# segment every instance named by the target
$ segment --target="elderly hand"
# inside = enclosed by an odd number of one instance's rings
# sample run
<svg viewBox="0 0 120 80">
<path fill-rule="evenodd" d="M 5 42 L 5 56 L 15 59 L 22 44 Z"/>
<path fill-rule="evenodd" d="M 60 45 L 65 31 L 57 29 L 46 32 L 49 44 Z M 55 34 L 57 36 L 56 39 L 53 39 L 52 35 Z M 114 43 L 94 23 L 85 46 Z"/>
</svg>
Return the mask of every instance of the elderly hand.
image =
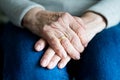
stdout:
<svg viewBox="0 0 120 80">
<path fill-rule="evenodd" d="M 83 24 L 81 20 L 82 19 L 86 25 L 86 28 L 85 28 L 87 36 L 87 40 L 89 40 L 86 42 L 89 42 L 96 34 L 104 29 L 106 24 L 105 25 L 105 21 L 100 15 L 90 12 L 89 12 L 85 14 L 81 17 L 81 19 L 78 17 L 74 17 L 77 22 Z M 46 67 L 49 69 L 51 69 L 55 67 L 57 64 L 59 68 L 61 68 L 65 67 L 68 62 L 69 62 L 71 58 L 72 57 L 68 56 L 67 57 L 63 59 L 59 57 L 59 56 L 55 54 L 54 50 L 50 47 L 49 47 L 43 56 L 40 62 L 41 66 Z M 46 40 L 41 39 L 39 40 L 38 41 L 35 46 L 37 46 L 39 44 L 41 47 L 38 49 L 41 50 L 45 47 L 46 42 L 44 41 Z M 84 34 L 80 34 L 83 35 L 81 38 L 85 38 L 84 37 Z M 84 40 L 86 39 L 82 39 Z"/>
<path fill-rule="evenodd" d="M 60 58 L 50 46 L 49 46 L 47 50 L 45 52 L 40 61 L 40 65 L 43 67 L 47 67 L 49 69 L 54 69 L 52 68 L 56 67 L 57 64 L 59 68 L 64 68 L 66 65 L 70 60 L 71 59 L 70 56 L 67 55 L 67 57 L 62 59 L 63 58 Z M 40 46 L 39 51 L 41 51 L 44 49 L 47 44 L 47 43 L 44 39 L 40 38 L 42 39 L 39 39 L 35 45 L 35 47 L 36 47 L 39 43 Z M 37 52 L 38 50 L 36 48 L 35 48 L 36 50 Z"/>
<path fill-rule="evenodd" d="M 47 41 L 50 46 L 55 52 L 56 54 L 62 58 L 67 58 L 65 57 L 69 56 L 74 59 L 76 60 L 80 59 L 80 53 L 83 52 L 84 48 L 84 45 L 86 45 L 87 41 L 85 34 L 84 26 L 81 21 L 81 23 L 79 23 L 75 20 L 73 16 L 72 17 L 69 13 L 59 12 L 51 12 L 43 10 L 41 10 L 38 8 L 34 8 L 30 10 L 25 16 L 22 23 L 23 25 L 24 26 L 34 33 L 35 34 L 41 37 Z M 37 49 L 39 50 L 39 45 L 37 45 L 36 48 Z M 84 34 L 84 37 L 83 39 L 82 37 L 83 35 L 80 34 Z"/>
</svg>

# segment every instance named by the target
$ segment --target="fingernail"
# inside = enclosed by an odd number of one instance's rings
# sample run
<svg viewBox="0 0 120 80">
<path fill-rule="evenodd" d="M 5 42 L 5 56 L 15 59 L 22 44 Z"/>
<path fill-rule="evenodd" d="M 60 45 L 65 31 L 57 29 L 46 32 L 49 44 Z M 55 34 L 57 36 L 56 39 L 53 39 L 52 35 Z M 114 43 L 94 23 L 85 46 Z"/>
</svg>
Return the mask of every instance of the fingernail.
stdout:
<svg viewBox="0 0 120 80">
<path fill-rule="evenodd" d="M 50 69 L 54 68 L 53 67 L 53 63 L 51 62 L 48 67 Z"/>
<path fill-rule="evenodd" d="M 76 56 L 76 59 L 79 60 L 80 59 L 80 55 Z"/>
<path fill-rule="evenodd" d="M 42 68 L 43 67 L 46 67 L 47 65 L 47 61 L 45 60 L 44 59 L 41 63 Z"/>
<path fill-rule="evenodd" d="M 39 45 L 37 45 L 36 48 L 37 51 L 40 51 L 41 50 L 41 46 Z"/>
<path fill-rule="evenodd" d="M 60 70 L 61 69 L 63 68 L 63 64 L 61 63 L 59 66 Z"/>
</svg>

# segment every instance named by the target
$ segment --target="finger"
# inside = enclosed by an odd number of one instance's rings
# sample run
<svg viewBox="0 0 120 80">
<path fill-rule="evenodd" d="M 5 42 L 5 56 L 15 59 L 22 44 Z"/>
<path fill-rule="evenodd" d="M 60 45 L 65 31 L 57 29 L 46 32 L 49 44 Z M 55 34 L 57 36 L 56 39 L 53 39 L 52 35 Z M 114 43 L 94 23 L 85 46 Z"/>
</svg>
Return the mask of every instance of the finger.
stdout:
<svg viewBox="0 0 120 80">
<path fill-rule="evenodd" d="M 64 21 L 66 20 L 62 19 L 64 20 L 60 19 L 59 18 L 59 22 L 61 25 L 62 26 L 66 29 L 63 33 L 64 33 L 64 34 L 69 40 L 72 45 L 73 47 L 74 45 L 74 47 L 77 51 L 81 53 L 82 51 L 83 53 L 84 48 L 82 44 L 81 45 L 81 41 L 77 35 L 73 30 L 70 29 L 72 28 L 66 27 L 67 25 L 66 26 Z"/>
<path fill-rule="evenodd" d="M 59 41 L 62 45 L 68 54 L 74 59 L 79 59 L 79 55 L 80 55 L 78 51 L 77 51 L 66 37 L 67 37 L 69 36 L 64 35 L 60 37 L 59 40 Z M 57 22 L 55 23 L 53 23 L 55 24 L 51 26 L 55 26 L 54 25 L 59 27 L 60 29 L 61 25 L 60 26 L 61 22 L 60 24 Z M 62 34 L 65 34 L 65 32 L 65 31 L 68 32 L 67 28 L 68 29 L 67 27 L 66 30 L 62 32 Z M 74 43 L 78 45 L 77 47 L 79 46 L 76 42 L 77 42 L 77 41 Z M 78 38 L 77 38 L 78 41 L 80 39 Z M 76 40 L 76 39 L 75 37 L 74 40 Z M 65 25 L 64 29 L 66 27 Z M 67 34 L 68 34 L 70 33 L 66 33 Z M 57 35 L 58 36 L 61 34 Z M 68 35 L 70 36 L 72 35 Z M 59 18 L 59 20 L 60 20 L 60 19 Z M 73 36 L 74 38 L 74 35 Z M 74 44 L 74 46 L 75 46 L 75 45 Z M 81 49 L 81 46 L 80 47 Z M 80 48 L 78 48 L 78 49 L 79 49 Z"/>
<path fill-rule="evenodd" d="M 49 44 L 55 52 L 56 54 L 62 58 L 64 58 L 68 55 L 67 54 L 64 48 L 61 44 L 59 40 L 57 35 L 61 35 L 61 32 L 59 30 L 58 32 L 56 31 L 58 33 L 54 34 L 54 33 L 50 31 L 50 33 L 48 30 L 47 34 L 48 42 Z M 55 32 L 55 31 L 54 30 L 54 32 Z"/>
<path fill-rule="evenodd" d="M 36 51 L 40 51 L 44 49 L 46 45 L 46 41 L 45 40 L 41 38 L 42 39 L 40 39 L 36 42 L 34 47 Z"/>
<path fill-rule="evenodd" d="M 69 34 L 69 36 L 66 37 L 68 38 L 70 42 L 76 50 L 80 53 L 82 53 L 84 49 L 84 46 L 82 44 L 80 39 L 77 35 L 73 30 L 69 29 L 66 33 L 67 34 Z M 70 34 L 71 34 L 72 35 L 70 35 Z"/>
<path fill-rule="evenodd" d="M 74 17 L 77 23 L 75 24 L 76 25 L 71 27 L 77 34 L 80 38 L 83 45 L 86 47 L 88 43 L 88 39 L 86 33 L 86 27 L 82 20 L 83 19 L 81 19 L 78 17 Z"/>
<path fill-rule="evenodd" d="M 59 56 L 55 54 L 50 61 L 47 67 L 48 69 L 52 69 L 57 65 L 61 58 Z"/>
<path fill-rule="evenodd" d="M 62 27 L 63 26 L 65 25 L 69 27 L 70 21 L 68 21 L 72 19 L 71 18 L 70 14 L 66 12 L 67 13 L 64 13 L 62 17 L 57 20 L 61 23 Z"/>
<path fill-rule="evenodd" d="M 40 63 L 42 67 L 46 67 L 47 66 L 54 55 L 55 53 L 53 49 L 49 47 L 46 51 L 42 57 L 40 61 Z"/>
<path fill-rule="evenodd" d="M 65 67 L 70 60 L 71 59 L 70 56 L 67 56 L 67 57 L 63 59 L 59 62 L 58 67 L 61 69 Z"/>
<path fill-rule="evenodd" d="M 76 60 L 80 59 L 80 55 L 78 51 L 75 49 L 67 38 L 65 38 L 61 40 L 61 43 L 69 55 L 71 57 Z"/>
</svg>

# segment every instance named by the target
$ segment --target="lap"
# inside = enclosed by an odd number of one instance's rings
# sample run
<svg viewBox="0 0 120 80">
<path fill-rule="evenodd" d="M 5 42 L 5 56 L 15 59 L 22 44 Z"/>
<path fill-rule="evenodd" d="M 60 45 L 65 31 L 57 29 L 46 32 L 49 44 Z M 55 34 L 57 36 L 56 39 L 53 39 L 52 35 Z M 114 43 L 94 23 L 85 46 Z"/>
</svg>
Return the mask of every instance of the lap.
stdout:
<svg viewBox="0 0 120 80">
<path fill-rule="evenodd" d="M 120 73 L 119 75 L 120 71 L 120 59 L 119 61 L 120 57 L 120 35 L 119 37 L 120 31 L 120 23 L 118 26 L 110 28 L 111 29 L 107 29 L 96 35 L 92 41 L 90 42 L 88 46 L 82 54 L 81 60 L 76 62 L 77 61 L 73 61 L 71 64 L 75 66 L 70 67 L 76 69 L 72 72 L 75 72 L 76 76 L 75 74 L 77 80 L 107 80 L 119 80 L 120 78 L 119 79 Z"/>
<path fill-rule="evenodd" d="M 25 29 L 21 29 L 12 25 L 13 24 L 8 24 L 8 25 L 4 27 L 4 31 L 2 35 L 2 45 L 4 53 L 4 79 L 7 80 L 68 80 L 68 75 L 66 69 L 67 68 L 61 69 L 61 70 L 57 68 L 57 67 L 52 70 L 49 70 L 40 66 L 39 61 L 45 50 L 44 50 L 40 52 L 35 52 L 34 47 L 35 42 L 40 38 L 36 36 L 30 32 Z"/>
<path fill-rule="evenodd" d="M 35 43 L 39 38 L 30 32 L 24 29 L 21 29 L 10 24 L 5 27 L 2 36 L 1 43 L 4 50 L 3 49 L 4 53 L 4 78 L 8 78 L 14 80 L 35 80 L 33 79 L 40 80 L 55 80 L 68 80 L 68 75 L 66 69 L 67 68 L 65 68 L 61 70 L 56 67 L 56 68 L 52 70 L 48 70 L 39 66 L 39 62 L 40 58 L 44 52 L 46 50 L 44 50 L 40 52 L 35 52 L 33 47 Z M 71 72 L 73 76 L 73 73 L 77 80 L 118 80 L 120 75 L 119 76 L 120 71 L 119 66 L 120 68 L 120 55 L 119 57 L 120 52 L 119 47 L 120 49 L 120 43 L 119 45 L 120 39 L 119 35 L 120 33 L 120 25 L 117 26 L 109 29 L 107 29 L 96 35 L 96 37 L 90 42 L 88 46 L 82 54 L 81 60 L 79 61 L 71 61 L 68 66 L 68 70 L 70 74 Z"/>
</svg>

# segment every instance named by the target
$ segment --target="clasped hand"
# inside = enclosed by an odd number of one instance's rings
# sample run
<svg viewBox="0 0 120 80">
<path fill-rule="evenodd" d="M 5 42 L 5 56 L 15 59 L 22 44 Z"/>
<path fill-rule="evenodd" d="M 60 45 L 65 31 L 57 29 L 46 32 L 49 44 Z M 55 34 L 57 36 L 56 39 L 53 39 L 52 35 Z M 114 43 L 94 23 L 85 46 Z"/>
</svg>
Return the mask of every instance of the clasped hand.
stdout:
<svg viewBox="0 0 120 80">
<path fill-rule="evenodd" d="M 80 58 L 80 53 L 82 53 L 84 49 L 87 45 L 89 41 L 87 37 L 86 31 L 86 27 L 83 22 L 81 18 L 73 16 L 68 13 L 64 12 L 52 12 L 44 10 L 35 9 L 31 10 L 26 14 L 26 15 L 23 20 L 23 25 L 35 34 L 41 37 L 41 39 L 37 41 L 35 45 L 35 49 L 36 51 L 40 51 L 44 48 L 48 42 L 49 46 L 48 49 L 47 49 L 42 58 L 40 62 L 41 66 L 46 67 L 50 69 L 54 68 L 57 65 L 57 63 L 59 68 L 63 68 L 70 60 L 71 58 L 75 60 L 79 60 Z"/>
</svg>

